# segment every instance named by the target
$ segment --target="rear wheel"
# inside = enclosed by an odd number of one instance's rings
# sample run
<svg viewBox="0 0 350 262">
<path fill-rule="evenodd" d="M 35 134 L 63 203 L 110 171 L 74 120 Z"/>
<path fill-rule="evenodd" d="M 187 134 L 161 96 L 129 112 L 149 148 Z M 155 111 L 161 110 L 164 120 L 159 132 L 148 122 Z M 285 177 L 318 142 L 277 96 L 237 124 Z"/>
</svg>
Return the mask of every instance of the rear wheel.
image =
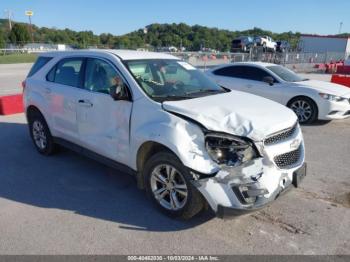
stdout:
<svg viewBox="0 0 350 262">
<path fill-rule="evenodd" d="M 194 186 L 191 183 L 191 176 L 186 168 L 177 157 L 170 153 L 166 152 L 160 152 L 150 158 L 146 164 L 144 170 L 144 176 L 147 193 L 157 207 L 165 214 L 172 217 L 179 217 L 183 219 L 189 219 L 201 211 L 204 206 L 204 199 Z"/>
<path fill-rule="evenodd" d="M 54 143 L 53 138 L 51 134 L 47 124 L 43 116 L 38 112 L 32 112 L 29 117 L 28 121 L 30 134 L 33 142 L 38 152 L 44 155 L 50 155 L 54 153 L 56 148 L 56 146 Z"/>
<path fill-rule="evenodd" d="M 300 124 L 309 124 L 314 122 L 317 120 L 317 116 L 318 112 L 317 107 L 314 101 L 306 97 L 297 97 L 292 100 L 288 103 L 288 107 L 294 111 L 298 118 Z"/>
</svg>

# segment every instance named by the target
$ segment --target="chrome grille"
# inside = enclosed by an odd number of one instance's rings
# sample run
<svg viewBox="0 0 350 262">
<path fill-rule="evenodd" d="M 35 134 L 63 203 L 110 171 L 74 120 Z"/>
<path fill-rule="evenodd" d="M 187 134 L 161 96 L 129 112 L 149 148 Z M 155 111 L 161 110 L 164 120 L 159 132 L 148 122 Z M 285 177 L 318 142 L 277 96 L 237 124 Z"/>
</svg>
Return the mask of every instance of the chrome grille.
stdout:
<svg viewBox="0 0 350 262">
<path fill-rule="evenodd" d="M 286 140 L 292 136 L 296 131 L 298 126 L 297 122 L 292 128 L 282 131 L 276 134 L 272 135 L 269 137 L 265 139 L 264 144 L 266 145 L 270 145 L 278 143 Z"/>
<path fill-rule="evenodd" d="M 287 153 L 276 156 L 274 159 L 275 164 L 281 169 L 286 169 L 291 168 L 297 165 L 299 162 L 301 158 L 302 150 L 302 145 L 300 145 L 298 149 Z"/>
</svg>

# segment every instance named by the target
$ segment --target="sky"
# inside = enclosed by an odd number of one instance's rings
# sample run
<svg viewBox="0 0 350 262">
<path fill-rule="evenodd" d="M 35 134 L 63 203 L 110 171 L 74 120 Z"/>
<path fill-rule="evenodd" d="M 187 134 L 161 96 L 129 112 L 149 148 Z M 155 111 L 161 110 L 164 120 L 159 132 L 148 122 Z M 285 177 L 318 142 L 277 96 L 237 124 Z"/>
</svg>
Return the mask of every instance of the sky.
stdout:
<svg viewBox="0 0 350 262">
<path fill-rule="evenodd" d="M 31 10 L 35 13 L 31 20 L 38 26 L 55 27 L 61 29 L 67 28 L 80 31 L 85 30 L 90 30 L 97 34 L 104 33 L 110 33 L 120 35 L 142 28 L 152 23 L 178 23 L 182 22 L 192 25 L 196 24 L 230 30 L 243 30 L 257 27 L 279 33 L 288 31 L 317 34 L 338 34 L 341 21 L 343 24 L 341 32 L 350 32 L 350 0 L 331 1 L 327 0 L 295 0 L 291 1 L 271 0 L 248 0 L 244 1 L 232 0 L 129 0 L 24 0 L 0 0 L 0 17 L 6 18 L 5 10 L 11 10 L 14 20 L 27 23 L 28 19 L 25 15 L 25 10 Z"/>
</svg>

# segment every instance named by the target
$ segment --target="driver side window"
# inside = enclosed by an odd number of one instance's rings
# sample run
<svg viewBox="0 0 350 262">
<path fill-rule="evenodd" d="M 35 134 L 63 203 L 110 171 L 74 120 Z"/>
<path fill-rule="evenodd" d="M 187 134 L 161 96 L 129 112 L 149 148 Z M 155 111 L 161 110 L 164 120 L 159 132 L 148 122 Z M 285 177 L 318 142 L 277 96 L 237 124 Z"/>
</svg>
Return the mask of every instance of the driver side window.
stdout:
<svg viewBox="0 0 350 262">
<path fill-rule="evenodd" d="M 116 71 L 111 65 L 104 61 L 99 59 L 87 58 L 86 69 L 84 85 L 84 89 L 95 92 L 110 94 L 110 90 L 112 87 L 120 85 L 122 83 L 122 79 Z"/>
</svg>

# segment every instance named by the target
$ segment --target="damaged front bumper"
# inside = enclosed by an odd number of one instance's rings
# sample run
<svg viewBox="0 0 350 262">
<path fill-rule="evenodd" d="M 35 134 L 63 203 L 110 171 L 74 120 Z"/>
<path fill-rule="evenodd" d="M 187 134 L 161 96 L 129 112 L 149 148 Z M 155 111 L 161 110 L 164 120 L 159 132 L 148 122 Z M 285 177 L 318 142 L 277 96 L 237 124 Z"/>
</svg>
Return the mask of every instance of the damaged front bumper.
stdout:
<svg viewBox="0 0 350 262">
<path fill-rule="evenodd" d="M 230 216 L 245 214 L 257 210 L 266 206 L 280 196 L 281 194 L 286 192 L 293 187 L 298 187 L 301 181 L 306 175 L 306 162 L 300 165 L 286 170 L 281 170 L 272 166 L 264 165 L 264 158 L 258 158 L 240 167 L 226 168 L 221 170 L 213 177 L 194 180 L 193 183 L 206 199 L 211 207 L 218 217 L 222 218 Z"/>
</svg>

